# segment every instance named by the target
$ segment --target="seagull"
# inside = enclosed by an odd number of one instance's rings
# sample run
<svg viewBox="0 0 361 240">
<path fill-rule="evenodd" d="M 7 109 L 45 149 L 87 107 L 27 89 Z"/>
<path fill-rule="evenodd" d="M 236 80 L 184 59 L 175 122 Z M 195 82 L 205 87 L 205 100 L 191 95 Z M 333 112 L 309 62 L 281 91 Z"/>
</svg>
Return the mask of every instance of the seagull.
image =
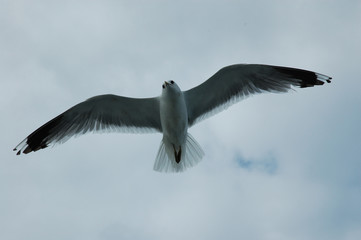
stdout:
<svg viewBox="0 0 361 240">
<path fill-rule="evenodd" d="M 231 105 L 253 94 L 268 92 L 278 93 L 290 91 L 294 87 L 306 88 L 331 82 L 331 77 L 311 71 L 289 67 L 254 64 L 236 64 L 222 68 L 202 84 L 183 92 L 173 80 L 165 81 L 162 85 L 162 91 L 160 97 L 146 98 L 131 98 L 109 94 L 92 97 L 74 106 L 43 125 L 33 132 L 14 148 L 18 155 L 37 151 L 57 143 L 63 143 L 73 136 L 84 134 L 88 132 L 106 131 L 135 132 L 158 132 L 164 134 L 156 157 L 153 169 L 160 172 L 181 172 L 197 164 L 204 156 L 203 150 L 194 138 L 188 133 L 188 129 L 200 121 L 217 113 L 227 108 Z"/>
</svg>

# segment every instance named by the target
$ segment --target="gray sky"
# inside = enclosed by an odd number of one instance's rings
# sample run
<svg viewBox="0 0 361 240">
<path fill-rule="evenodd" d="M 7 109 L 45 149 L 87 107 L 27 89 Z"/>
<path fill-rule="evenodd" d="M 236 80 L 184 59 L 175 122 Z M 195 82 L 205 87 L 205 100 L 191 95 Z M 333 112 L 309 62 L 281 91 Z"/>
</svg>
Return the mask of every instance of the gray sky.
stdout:
<svg viewBox="0 0 361 240">
<path fill-rule="evenodd" d="M 361 66 L 361 1 L 106 1 L 40 1 L 0 0 L 0 76 L 1 106 L 0 239 L 214 239 L 321 240 L 361 239 L 361 127 Z M 201 83 L 222 67 L 237 63 L 260 63 L 295 67 L 313 70 L 333 77 L 333 84 L 281 94 L 267 94 L 250 97 L 225 111 L 194 126 L 190 131 L 207 154 L 199 165 L 181 174 L 159 174 L 152 169 L 161 138 L 161 134 L 91 134 L 72 139 L 65 144 L 27 155 L 17 156 L 11 151 L 15 145 L 39 126 L 77 103 L 95 95 L 110 93 L 133 97 L 150 97 L 160 95 L 162 82 L 173 78 L 184 91 Z"/>
</svg>

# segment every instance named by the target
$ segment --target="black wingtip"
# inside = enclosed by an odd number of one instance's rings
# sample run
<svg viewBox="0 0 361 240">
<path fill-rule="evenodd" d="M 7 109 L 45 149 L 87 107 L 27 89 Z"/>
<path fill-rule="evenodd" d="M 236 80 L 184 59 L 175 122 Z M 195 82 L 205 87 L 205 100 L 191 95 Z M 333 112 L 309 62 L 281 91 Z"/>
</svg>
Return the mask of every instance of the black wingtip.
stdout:
<svg viewBox="0 0 361 240">
<path fill-rule="evenodd" d="M 23 149 L 18 150 L 18 146 L 20 145 L 16 146 L 13 150 L 13 151 L 17 151 L 16 155 L 20 155 L 22 150 Z"/>
<path fill-rule="evenodd" d="M 61 120 L 63 116 L 61 115 L 60 115 L 46 123 L 42 126 L 40 127 L 32 133 L 19 144 L 14 150 L 15 151 L 19 146 L 20 150 L 17 154 L 18 155 L 22 154 L 20 153 L 26 154 L 37 151 L 44 148 L 48 147 L 48 138 L 51 133 L 51 132 L 57 126 Z"/>
<path fill-rule="evenodd" d="M 332 77 L 329 77 L 329 76 L 317 73 L 316 72 L 316 76 L 318 81 L 322 81 L 323 83 L 328 82 L 326 83 L 331 83 Z"/>
<path fill-rule="evenodd" d="M 21 154 L 21 150 L 19 150 L 16 154 L 16 155 L 20 155 Z M 17 148 L 14 148 L 13 151 L 17 151 Z"/>
<path fill-rule="evenodd" d="M 316 72 L 300 69 L 291 68 L 278 66 L 273 67 L 278 71 L 286 75 L 291 78 L 297 79 L 299 80 L 299 84 L 297 84 L 300 88 L 304 88 L 311 87 L 318 85 L 323 85 L 325 82 L 330 83 L 332 78 L 326 75 L 317 73 Z"/>
</svg>

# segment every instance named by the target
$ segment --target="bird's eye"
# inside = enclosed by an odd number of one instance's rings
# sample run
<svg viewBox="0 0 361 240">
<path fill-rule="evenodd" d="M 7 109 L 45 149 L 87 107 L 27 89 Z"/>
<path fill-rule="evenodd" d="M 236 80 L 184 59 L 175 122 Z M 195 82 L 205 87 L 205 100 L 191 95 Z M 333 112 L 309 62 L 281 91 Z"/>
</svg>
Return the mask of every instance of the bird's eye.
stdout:
<svg viewBox="0 0 361 240">
<path fill-rule="evenodd" d="M 172 80 L 169 82 L 172 84 L 174 84 L 174 81 Z"/>
<path fill-rule="evenodd" d="M 162 86 L 163 90 L 165 87 L 164 83 Z"/>
</svg>

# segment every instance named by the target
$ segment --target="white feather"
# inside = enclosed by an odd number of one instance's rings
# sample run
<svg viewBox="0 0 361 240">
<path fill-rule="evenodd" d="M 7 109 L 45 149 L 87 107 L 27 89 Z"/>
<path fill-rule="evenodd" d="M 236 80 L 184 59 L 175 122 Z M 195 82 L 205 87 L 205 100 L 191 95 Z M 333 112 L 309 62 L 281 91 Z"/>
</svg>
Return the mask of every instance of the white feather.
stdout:
<svg viewBox="0 0 361 240">
<path fill-rule="evenodd" d="M 162 140 L 156 158 L 153 169 L 159 172 L 182 172 L 189 168 L 190 168 L 198 164 L 202 160 L 204 153 L 202 149 L 195 139 L 188 133 L 186 141 L 182 146 L 183 152 L 182 150 L 182 155 L 181 159 L 183 159 L 178 163 L 176 163 L 174 156 L 172 147 L 168 145 Z"/>
</svg>

